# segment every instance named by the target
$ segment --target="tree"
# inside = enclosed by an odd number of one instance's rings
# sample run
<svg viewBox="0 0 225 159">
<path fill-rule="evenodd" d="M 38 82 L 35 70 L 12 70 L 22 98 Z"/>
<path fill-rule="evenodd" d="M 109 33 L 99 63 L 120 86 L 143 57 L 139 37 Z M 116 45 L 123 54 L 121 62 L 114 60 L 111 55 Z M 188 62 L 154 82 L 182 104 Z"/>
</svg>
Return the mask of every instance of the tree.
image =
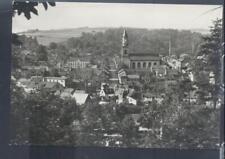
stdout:
<svg viewBox="0 0 225 159">
<path fill-rule="evenodd" d="M 47 48 L 45 46 L 41 45 L 39 45 L 36 51 L 37 52 L 38 60 L 41 61 L 47 61 L 48 59 L 48 55 Z"/>
<path fill-rule="evenodd" d="M 38 15 L 38 10 L 35 8 L 41 3 L 45 9 L 46 10 L 47 10 L 49 5 L 51 6 L 55 6 L 56 5 L 55 2 L 32 2 L 28 1 L 24 2 L 19 2 L 13 1 L 13 10 L 14 12 L 13 17 L 16 14 L 21 15 L 23 13 L 24 15 L 28 20 L 31 19 L 31 13 L 36 14 L 34 15 Z M 12 44 L 16 45 L 20 45 L 23 43 L 19 40 L 19 36 L 18 35 L 13 33 L 12 36 Z"/>
<path fill-rule="evenodd" d="M 211 87 L 209 81 L 207 86 L 212 88 L 210 91 L 212 95 L 212 99 L 214 103 L 214 107 L 216 107 L 216 103 L 217 103 L 220 91 L 221 86 L 223 82 L 221 76 L 222 76 L 221 69 L 221 65 L 222 61 L 221 61 L 223 54 L 223 50 L 222 41 L 223 43 L 222 34 L 222 19 L 217 19 L 217 20 L 213 22 L 213 26 L 210 29 L 210 35 L 206 36 L 203 37 L 203 41 L 200 47 L 200 49 L 197 57 L 201 57 L 201 59 L 197 58 L 195 61 L 196 68 L 195 70 L 197 75 L 200 72 L 205 71 L 209 73 L 207 74 L 213 73 L 215 79 L 215 83 L 216 84 Z M 197 66 L 202 66 L 200 67 Z"/>
<path fill-rule="evenodd" d="M 57 47 L 57 43 L 53 42 L 52 41 L 49 45 L 49 48 L 53 50 L 55 50 Z"/>
<path fill-rule="evenodd" d="M 42 3 L 42 4 L 45 9 L 46 10 L 47 10 L 49 5 L 51 6 L 55 6 L 55 2 L 29 2 L 30 1 L 22 2 L 18 2 L 14 1 L 13 3 L 13 7 L 14 13 L 15 14 L 21 15 L 23 13 L 25 17 L 29 20 L 31 17 L 31 13 L 36 14 L 34 15 L 38 15 L 38 10 L 35 8 L 41 3 Z"/>
<path fill-rule="evenodd" d="M 76 132 L 73 128 L 74 122 L 81 119 L 81 113 L 79 108 L 76 104 L 75 100 L 69 99 L 63 100 L 54 95 L 50 90 L 40 89 L 39 92 L 24 95 L 18 87 L 14 86 L 12 89 L 12 114 L 11 119 L 13 130 L 12 128 L 12 133 L 11 142 L 14 144 L 47 144 L 54 145 L 58 144 L 71 145 L 75 145 Z"/>
<path fill-rule="evenodd" d="M 15 81 L 11 80 L 11 85 L 10 89 L 11 95 L 11 102 L 10 121 L 10 143 L 13 144 L 25 144 L 29 143 L 29 118 L 27 118 L 29 114 L 30 113 L 24 110 L 26 110 L 25 103 L 25 93 L 23 89 L 16 86 L 16 85 Z"/>
<path fill-rule="evenodd" d="M 136 140 L 138 136 L 138 128 L 135 124 L 134 120 L 133 119 L 130 115 L 129 115 L 125 116 L 125 117 L 120 124 L 120 130 L 123 137 L 123 141 L 126 147 L 131 147 L 135 146 L 135 145 L 137 142 L 137 140 Z"/>
<path fill-rule="evenodd" d="M 182 111 L 176 120 L 174 120 L 173 124 L 164 127 L 164 133 L 163 138 L 165 147 L 182 148 L 216 148 L 219 142 L 219 110 L 213 111 L 212 110 L 207 108 L 195 109 L 194 110 L 186 107 L 182 107 Z"/>
</svg>

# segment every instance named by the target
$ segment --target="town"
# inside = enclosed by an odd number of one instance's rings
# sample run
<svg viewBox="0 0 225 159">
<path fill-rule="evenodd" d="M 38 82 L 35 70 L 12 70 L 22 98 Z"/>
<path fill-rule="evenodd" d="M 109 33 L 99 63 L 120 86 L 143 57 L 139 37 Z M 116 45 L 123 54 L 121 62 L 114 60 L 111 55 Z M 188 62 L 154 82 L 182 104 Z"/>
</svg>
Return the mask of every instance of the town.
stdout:
<svg viewBox="0 0 225 159">
<path fill-rule="evenodd" d="M 176 130 L 182 137 L 191 135 L 187 134 L 191 129 L 191 124 L 184 136 L 181 135 L 185 128 L 185 123 L 180 123 L 182 118 L 188 121 L 190 113 L 211 110 L 208 112 L 218 111 L 222 102 L 220 99 L 215 98 L 213 91 L 207 90 L 203 90 L 203 86 L 216 86 L 216 74 L 212 71 L 204 71 L 196 75 L 196 63 L 201 63 L 205 59 L 204 55 L 200 55 L 193 57 L 191 53 L 184 53 L 179 56 L 174 55 L 170 40 L 168 43 L 168 48 L 166 53 L 162 55 L 156 52 L 152 54 L 147 52 L 142 53 L 136 52 L 132 52 L 128 49 L 131 41 L 128 30 L 124 29 L 120 37 L 120 53 L 103 57 L 99 55 L 95 58 L 88 52 L 82 52 L 65 60 L 56 58 L 53 53 L 52 58 L 47 60 L 53 60 L 52 65 L 48 64 L 45 60 L 37 62 L 36 65 L 24 65 L 12 74 L 12 81 L 16 87 L 21 88 L 25 99 L 44 91 L 63 101 L 73 101 L 80 111 L 83 116 L 70 122 L 75 128 L 74 132 L 85 133 L 82 127 L 86 121 L 85 115 L 90 115 L 87 119 L 90 123 L 88 128 L 89 136 L 85 135 L 90 144 L 96 146 L 125 147 L 129 146 L 140 147 L 179 147 L 192 146 L 203 147 L 205 145 L 189 143 L 186 145 L 181 141 L 175 141 L 178 134 L 171 135 L 178 125 L 172 124 L 181 124 L 180 131 Z M 20 58 L 24 59 L 28 56 L 33 56 L 30 50 L 23 49 L 23 46 L 19 46 L 25 56 Z M 108 109 L 106 113 L 98 116 L 97 109 Z M 89 109 L 93 111 L 85 114 L 87 108 L 93 105 L 97 105 Z M 195 142 L 198 135 L 194 139 L 188 138 L 186 142 Z M 90 146 L 80 141 L 79 141 L 78 146 Z M 57 44 L 52 43 L 50 46 L 53 51 Z M 217 143 L 218 138 L 214 136 L 213 142 Z M 89 137 L 94 135 L 100 135 L 97 137 Z M 92 114 L 97 118 L 91 118 Z M 217 129 L 217 125 L 212 129 Z M 208 119 L 212 117 L 207 116 Z M 167 140 L 169 141 L 166 145 Z"/>
</svg>

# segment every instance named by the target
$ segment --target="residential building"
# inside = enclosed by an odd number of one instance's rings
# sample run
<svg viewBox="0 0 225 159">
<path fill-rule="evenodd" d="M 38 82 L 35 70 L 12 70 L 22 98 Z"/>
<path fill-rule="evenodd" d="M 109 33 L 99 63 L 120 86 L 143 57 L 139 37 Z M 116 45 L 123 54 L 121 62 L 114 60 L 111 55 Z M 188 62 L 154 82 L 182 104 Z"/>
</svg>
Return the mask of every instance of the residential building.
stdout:
<svg viewBox="0 0 225 159">
<path fill-rule="evenodd" d="M 89 64 L 90 66 L 90 61 L 88 59 L 78 58 L 72 58 L 68 60 L 66 64 L 67 67 L 71 69 L 83 68 L 87 68 L 88 66 Z"/>
<path fill-rule="evenodd" d="M 43 82 L 57 83 L 61 84 L 64 88 L 66 86 L 66 82 L 67 78 L 63 76 L 61 77 L 43 77 Z"/>
<path fill-rule="evenodd" d="M 74 89 L 72 88 L 68 88 L 64 89 L 64 90 L 60 95 L 61 98 L 63 99 L 68 98 L 72 98 L 73 93 Z"/>
<path fill-rule="evenodd" d="M 88 94 L 83 91 L 75 91 L 72 96 L 72 98 L 74 98 L 75 99 L 77 104 L 80 105 L 82 105 L 88 102 L 89 98 L 90 100 L 89 94 Z"/>
</svg>

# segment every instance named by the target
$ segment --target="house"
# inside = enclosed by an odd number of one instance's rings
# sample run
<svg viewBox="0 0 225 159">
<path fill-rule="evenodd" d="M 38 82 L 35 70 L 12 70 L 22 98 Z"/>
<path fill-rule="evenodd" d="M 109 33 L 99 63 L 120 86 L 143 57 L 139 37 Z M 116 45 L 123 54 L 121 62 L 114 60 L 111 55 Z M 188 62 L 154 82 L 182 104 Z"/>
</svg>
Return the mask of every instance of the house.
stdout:
<svg viewBox="0 0 225 159">
<path fill-rule="evenodd" d="M 20 87 L 25 87 L 30 81 L 31 80 L 24 78 L 22 78 L 17 81 L 17 86 Z"/>
<path fill-rule="evenodd" d="M 128 96 L 127 94 L 127 99 L 129 104 L 137 105 L 137 96 L 135 94 L 135 90 L 134 89 L 130 89 L 129 92 Z"/>
<path fill-rule="evenodd" d="M 60 95 L 61 98 L 63 99 L 67 98 L 71 98 L 73 94 L 74 89 L 72 88 L 68 88 L 64 89 L 64 90 Z"/>
<path fill-rule="evenodd" d="M 216 84 L 215 79 L 215 74 L 212 72 L 210 72 L 209 75 L 209 83 L 213 85 L 215 85 Z"/>
<path fill-rule="evenodd" d="M 35 92 L 37 88 L 37 84 L 36 86 L 35 82 L 30 81 L 26 87 L 24 87 L 25 92 L 29 93 L 34 92 Z"/>
<path fill-rule="evenodd" d="M 127 97 L 129 105 L 130 104 L 137 105 L 137 101 L 134 97 L 128 96 Z"/>
<path fill-rule="evenodd" d="M 142 115 L 140 114 L 131 114 L 131 118 L 132 118 L 136 126 L 139 126 L 140 125 L 140 121 L 139 121 Z"/>
<path fill-rule="evenodd" d="M 41 76 L 31 76 L 30 80 L 36 82 L 34 83 L 39 83 L 43 81 L 43 77 Z"/>
<path fill-rule="evenodd" d="M 59 83 L 60 84 L 64 87 L 66 86 L 66 82 L 67 78 L 63 76 L 61 77 L 45 77 L 43 78 L 43 82 L 55 83 Z"/>
<path fill-rule="evenodd" d="M 102 100 L 98 103 L 101 105 L 105 105 L 110 103 L 109 102 L 104 100 Z"/>
<path fill-rule="evenodd" d="M 178 83 L 176 79 L 168 79 L 164 81 L 165 89 L 174 88 Z"/>
<path fill-rule="evenodd" d="M 144 103 L 148 103 L 154 101 L 155 101 L 159 104 L 161 104 L 164 99 L 164 94 L 158 95 L 150 93 L 144 93 L 143 96 L 143 101 Z"/>
<path fill-rule="evenodd" d="M 67 67 L 71 69 L 75 69 L 79 68 L 83 69 L 81 68 L 88 68 L 86 67 L 90 65 L 90 61 L 88 59 L 82 58 L 71 58 L 67 61 L 66 66 Z"/>
<path fill-rule="evenodd" d="M 123 99 L 124 89 L 120 88 L 119 88 L 115 90 L 115 96 L 117 97 L 116 102 L 118 104 L 119 104 L 123 103 Z"/>
<path fill-rule="evenodd" d="M 131 74 L 127 75 L 128 80 L 131 81 L 139 81 L 140 77 L 140 75 L 136 74 Z"/>
<path fill-rule="evenodd" d="M 190 91 L 184 99 L 183 97 L 183 101 L 188 102 L 192 104 L 193 104 L 197 103 L 198 99 L 197 95 L 198 97 L 197 92 L 198 91 Z"/>
<path fill-rule="evenodd" d="M 36 82 L 34 82 L 29 79 L 22 78 L 18 80 L 16 85 L 19 87 L 23 88 L 26 93 L 30 93 L 35 91 L 37 89 L 37 85 L 34 83 Z"/>
<path fill-rule="evenodd" d="M 165 77 L 163 76 L 167 75 L 167 66 L 165 65 L 161 65 L 157 66 L 153 66 L 151 69 L 152 72 L 155 72 L 155 75 L 158 77 Z"/>
<path fill-rule="evenodd" d="M 105 93 L 104 89 L 101 89 L 99 93 L 99 96 L 102 97 L 106 97 L 106 93 Z"/>
<path fill-rule="evenodd" d="M 79 105 L 83 105 L 83 104 L 87 103 L 90 98 L 89 99 L 89 94 L 88 94 L 83 91 L 75 91 L 72 96 L 72 98 L 74 98 L 75 99 L 77 104 Z"/>
<path fill-rule="evenodd" d="M 171 56 L 167 56 L 169 57 L 165 57 L 165 60 L 166 62 L 169 66 L 170 67 L 173 69 L 178 70 L 176 71 L 181 71 L 181 69 L 182 65 L 181 60 L 175 58 Z"/>
<path fill-rule="evenodd" d="M 102 99 L 103 98 L 114 97 L 115 95 L 114 89 L 109 87 L 109 85 L 105 83 L 102 83 L 101 85 L 101 89 L 99 95 Z"/>
<path fill-rule="evenodd" d="M 63 89 L 63 86 L 62 85 L 58 83 L 46 82 L 41 82 L 41 84 L 40 82 L 38 86 L 43 88 L 46 89 L 50 90 L 52 92 L 58 92 L 58 96 L 60 94 Z"/>
<path fill-rule="evenodd" d="M 45 65 L 41 65 L 39 66 L 23 66 L 22 68 L 26 70 L 32 70 L 42 72 L 49 71 L 49 67 Z"/>
</svg>

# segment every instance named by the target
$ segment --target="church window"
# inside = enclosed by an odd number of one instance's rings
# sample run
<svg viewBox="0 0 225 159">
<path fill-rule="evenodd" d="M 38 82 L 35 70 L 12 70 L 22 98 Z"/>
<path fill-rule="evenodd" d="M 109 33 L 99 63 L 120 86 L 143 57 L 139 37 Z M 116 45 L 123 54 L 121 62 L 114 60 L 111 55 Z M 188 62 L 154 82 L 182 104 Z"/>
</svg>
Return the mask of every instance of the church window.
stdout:
<svg viewBox="0 0 225 159">
<path fill-rule="evenodd" d="M 151 66 L 151 62 L 149 62 L 148 65 L 149 69 Z"/>
<path fill-rule="evenodd" d="M 143 68 L 146 68 L 146 62 L 143 62 Z"/>
<path fill-rule="evenodd" d="M 140 62 L 138 62 L 137 65 L 138 68 L 142 67 L 141 66 Z"/>
<path fill-rule="evenodd" d="M 135 62 L 132 63 L 132 68 L 135 69 Z"/>
<path fill-rule="evenodd" d="M 124 56 L 128 55 L 127 54 L 127 50 L 125 48 L 124 52 Z"/>
</svg>

